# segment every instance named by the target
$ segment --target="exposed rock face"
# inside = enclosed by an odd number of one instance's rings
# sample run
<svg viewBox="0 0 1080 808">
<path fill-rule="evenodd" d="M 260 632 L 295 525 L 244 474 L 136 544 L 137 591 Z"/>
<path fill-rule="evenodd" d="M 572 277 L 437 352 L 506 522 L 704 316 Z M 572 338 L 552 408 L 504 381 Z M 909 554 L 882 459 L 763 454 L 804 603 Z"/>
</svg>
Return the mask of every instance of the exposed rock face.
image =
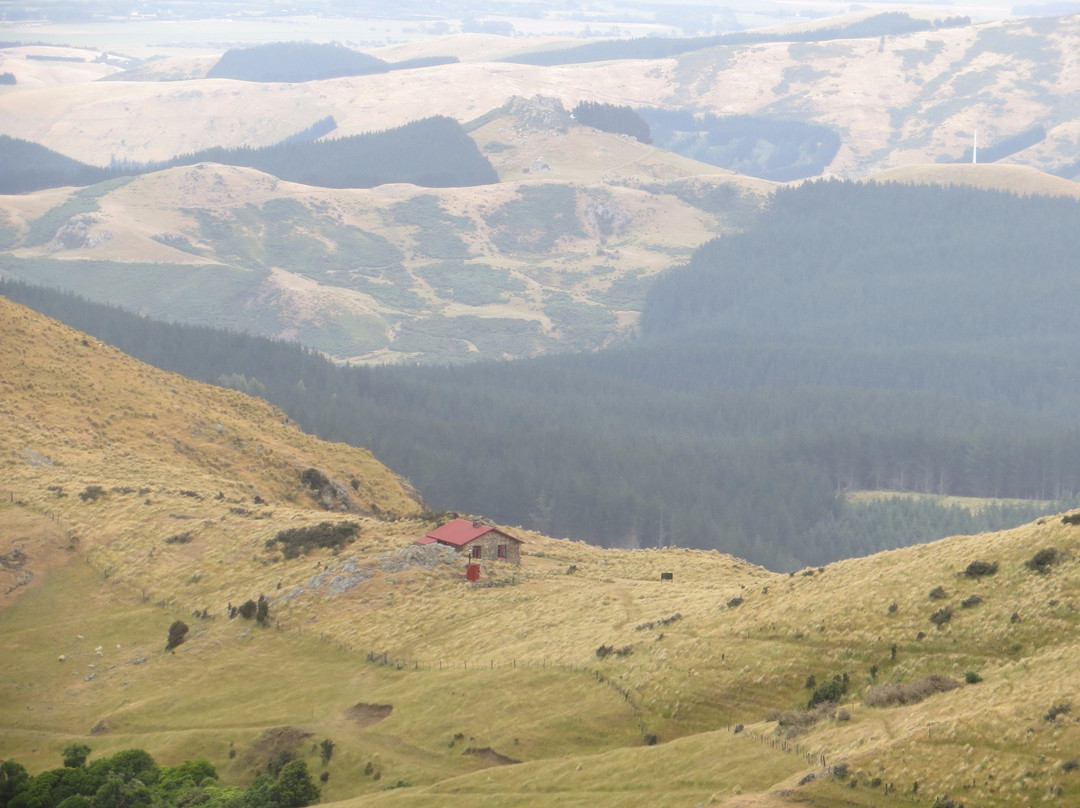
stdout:
<svg viewBox="0 0 1080 808">
<path fill-rule="evenodd" d="M 516 127 L 519 133 L 534 131 L 566 133 L 572 120 L 570 113 L 563 106 L 561 100 L 538 95 L 528 98 L 514 96 L 508 101 L 505 107 L 508 113 L 514 117 Z"/>
<path fill-rule="evenodd" d="M 98 223 L 97 217 L 87 214 L 73 217 L 59 229 L 49 246 L 49 251 L 53 252 L 97 246 L 112 238 L 112 233 L 107 230 L 91 232 L 91 226 Z"/>
</svg>

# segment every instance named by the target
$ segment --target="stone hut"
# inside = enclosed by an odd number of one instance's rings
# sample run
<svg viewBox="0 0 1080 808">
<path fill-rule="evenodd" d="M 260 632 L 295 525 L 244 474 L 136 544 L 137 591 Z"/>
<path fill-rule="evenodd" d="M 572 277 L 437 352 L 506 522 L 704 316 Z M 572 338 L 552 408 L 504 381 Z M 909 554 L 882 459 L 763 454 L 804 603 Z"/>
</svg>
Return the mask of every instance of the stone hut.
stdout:
<svg viewBox="0 0 1080 808">
<path fill-rule="evenodd" d="M 487 561 L 504 561 L 514 564 L 520 564 L 520 547 L 522 541 L 494 527 L 469 520 L 459 518 L 444 524 L 417 541 L 417 545 L 437 543 L 455 547 L 459 553 L 466 554 L 472 563 Z"/>
</svg>

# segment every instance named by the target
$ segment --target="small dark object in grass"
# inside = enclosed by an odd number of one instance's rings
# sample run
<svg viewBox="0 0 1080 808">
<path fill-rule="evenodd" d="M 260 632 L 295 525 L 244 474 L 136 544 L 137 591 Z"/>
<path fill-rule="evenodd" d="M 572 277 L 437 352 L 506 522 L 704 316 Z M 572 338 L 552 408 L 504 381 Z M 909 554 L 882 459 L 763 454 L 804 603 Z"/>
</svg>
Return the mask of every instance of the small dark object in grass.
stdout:
<svg viewBox="0 0 1080 808">
<path fill-rule="evenodd" d="M 1059 715 L 1063 715 L 1070 712 L 1071 706 L 1069 703 L 1058 703 L 1060 704 L 1053 705 L 1044 716 L 1044 720 L 1051 722 L 1055 720 Z"/>
<path fill-rule="evenodd" d="M 953 613 L 950 607 L 946 606 L 930 616 L 929 620 L 940 629 L 941 628 L 950 621 Z"/>
</svg>

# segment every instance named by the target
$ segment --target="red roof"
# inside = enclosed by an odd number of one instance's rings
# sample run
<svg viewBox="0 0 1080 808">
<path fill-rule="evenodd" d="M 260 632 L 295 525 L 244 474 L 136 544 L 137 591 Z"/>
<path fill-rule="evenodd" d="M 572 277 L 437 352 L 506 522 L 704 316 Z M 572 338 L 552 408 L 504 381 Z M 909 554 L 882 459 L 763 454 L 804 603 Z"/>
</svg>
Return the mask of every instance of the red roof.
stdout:
<svg viewBox="0 0 1080 808">
<path fill-rule="evenodd" d="M 436 542 L 460 547 L 477 538 L 490 532 L 494 532 L 511 540 L 520 542 L 521 540 L 508 535 L 494 527 L 459 518 L 445 524 L 428 533 L 424 538 L 417 541 L 417 543 L 424 544 Z"/>
</svg>

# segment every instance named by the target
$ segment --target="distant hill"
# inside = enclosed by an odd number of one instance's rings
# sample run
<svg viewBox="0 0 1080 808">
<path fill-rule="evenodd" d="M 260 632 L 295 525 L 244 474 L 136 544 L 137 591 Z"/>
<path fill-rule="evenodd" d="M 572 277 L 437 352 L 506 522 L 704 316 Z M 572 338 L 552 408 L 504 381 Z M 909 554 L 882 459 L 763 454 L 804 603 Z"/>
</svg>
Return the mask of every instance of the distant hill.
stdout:
<svg viewBox="0 0 1080 808">
<path fill-rule="evenodd" d="M 913 18 L 905 12 L 885 12 L 868 16 L 864 19 L 839 25 L 820 25 L 807 30 L 776 32 L 751 31 L 700 37 L 670 38 L 653 37 L 602 41 L 560 49 L 550 49 L 503 58 L 508 62 L 549 66 L 627 59 L 662 59 L 720 46 L 739 46 L 773 42 L 813 42 L 897 35 L 971 24 L 970 17 L 957 17 L 934 22 Z"/>
<path fill-rule="evenodd" d="M 382 60 L 337 44 L 326 44 L 306 42 L 273 42 L 255 46 L 229 49 L 207 73 L 207 78 L 218 78 L 260 82 L 303 82 L 389 71 L 389 65 Z"/>
<path fill-rule="evenodd" d="M 94 184 L 118 175 L 116 170 L 88 165 L 59 154 L 41 145 L 0 134 L 0 193 L 11 194 L 25 193 L 46 188 L 66 186 L 84 186 Z"/>
<path fill-rule="evenodd" d="M 432 117 L 386 131 L 319 141 L 314 139 L 336 128 L 332 116 L 317 122 L 314 136 L 309 128 L 274 145 L 256 149 L 233 149 L 215 148 L 149 165 L 116 165 L 95 170 L 36 145 L 5 137 L 0 142 L 0 160 L 12 169 L 0 177 L 0 193 L 19 193 L 66 185 L 89 185 L 115 176 L 144 174 L 168 168 L 206 162 L 255 168 L 285 180 L 320 187 L 347 188 L 368 188 L 387 183 L 404 182 L 427 187 L 458 187 L 493 183 L 497 178 L 494 169 L 456 122 L 446 117 Z"/>
<path fill-rule="evenodd" d="M 737 175 L 619 136 L 574 124 L 561 132 L 547 122 L 544 100 L 519 99 L 470 126 L 470 139 L 460 151 L 484 155 L 502 182 L 447 189 L 388 184 L 368 190 L 327 190 L 285 182 L 251 169 L 199 162 L 68 192 L 48 191 L 0 200 L 0 233 L 6 234 L 9 252 L 0 256 L 4 275 L 57 286 L 161 318 L 222 325 L 303 342 L 335 356 L 372 361 L 461 361 L 534 355 L 554 350 L 594 349 L 626 335 L 636 322 L 651 276 L 714 235 L 741 227 L 753 217 L 772 184 Z M 319 142 L 276 147 L 274 154 L 328 156 L 330 144 Z M 332 182 L 347 173 L 336 161 L 320 162 Z M 256 152 L 242 150 L 219 157 L 255 163 Z M 417 134 L 438 134 L 439 126 L 416 127 Z M 464 158 L 451 167 L 460 172 L 468 167 Z"/>
<path fill-rule="evenodd" d="M 1009 192 L 1020 195 L 1046 195 L 1080 197 L 1080 183 L 1042 172 L 1029 166 L 1003 163 L 999 164 L 961 164 L 918 164 L 888 169 L 868 177 L 867 181 L 929 184 L 962 186 Z"/>
<path fill-rule="evenodd" d="M 657 145 L 688 157 L 743 174 L 780 182 L 785 182 L 820 175 L 835 157 L 841 145 L 840 135 L 831 128 L 798 121 L 755 116 L 730 116 L 696 115 L 686 110 L 673 111 L 652 108 L 639 110 L 638 114 L 646 121 Z"/>
<path fill-rule="evenodd" d="M 467 122 L 514 95 L 530 97 L 540 88 L 570 109 L 580 101 L 723 116 L 751 116 L 829 128 L 841 142 L 826 171 L 831 175 L 858 179 L 885 168 L 911 164 L 964 162 L 977 130 L 985 161 L 994 156 L 1068 178 L 1077 176 L 1076 158 L 1067 145 L 1077 141 L 1077 123 L 1066 111 L 1076 106 L 1079 87 L 1067 60 L 1080 39 L 1080 23 L 1074 15 L 967 24 L 961 19 L 919 19 L 908 14 L 860 12 L 858 19 L 807 20 L 795 28 L 746 31 L 715 37 L 685 38 L 657 37 L 589 42 L 554 66 L 493 61 L 515 45 L 505 37 L 501 48 L 489 48 L 483 38 L 456 37 L 444 46 L 464 61 L 425 65 L 420 68 L 322 80 L 316 94 L 307 83 L 276 83 L 271 94 L 254 81 L 230 82 L 202 79 L 202 62 L 175 62 L 147 60 L 138 74 L 181 80 L 127 82 L 90 80 L 116 71 L 115 66 L 86 64 L 61 80 L 48 73 L 20 78 L 20 92 L 0 96 L 7 135 L 42 144 L 86 163 L 112 161 L 146 163 L 217 146 L 232 148 L 268 145 L 317 120 L 333 115 L 343 136 L 392 127 L 437 114 Z M 441 52 L 431 45 L 387 49 L 383 55 L 424 58 Z M 243 125 L 233 123 L 236 108 L 245 110 Z M 533 46 L 522 37 L 517 47 Z"/>
</svg>

